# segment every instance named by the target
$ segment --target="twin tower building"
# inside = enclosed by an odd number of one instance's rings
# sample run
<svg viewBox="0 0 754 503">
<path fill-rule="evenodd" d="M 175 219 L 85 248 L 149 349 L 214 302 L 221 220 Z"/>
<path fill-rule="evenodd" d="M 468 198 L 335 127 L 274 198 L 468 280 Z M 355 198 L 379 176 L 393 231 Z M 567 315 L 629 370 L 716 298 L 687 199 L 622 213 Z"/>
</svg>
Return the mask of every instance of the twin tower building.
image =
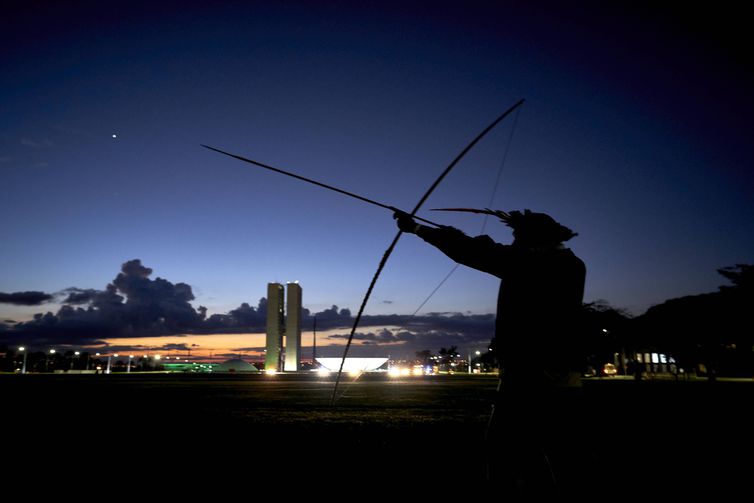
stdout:
<svg viewBox="0 0 754 503">
<path fill-rule="evenodd" d="M 268 283 L 267 294 L 267 317 L 265 371 L 300 371 L 301 357 L 302 315 L 302 290 L 298 282 L 288 282 L 286 288 L 280 283 Z M 287 292 L 287 304 L 285 297 L 285 288 Z"/>
</svg>

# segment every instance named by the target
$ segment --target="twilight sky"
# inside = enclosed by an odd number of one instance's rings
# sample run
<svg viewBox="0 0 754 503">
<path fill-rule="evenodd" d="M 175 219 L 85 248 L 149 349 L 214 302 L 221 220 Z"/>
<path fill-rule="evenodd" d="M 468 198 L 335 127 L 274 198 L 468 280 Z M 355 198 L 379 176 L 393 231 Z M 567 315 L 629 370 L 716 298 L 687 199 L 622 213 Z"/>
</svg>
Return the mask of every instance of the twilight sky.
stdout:
<svg viewBox="0 0 754 503">
<path fill-rule="evenodd" d="M 754 261 L 754 176 L 752 172 L 752 79 L 750 55 L 743 49 L 745 17 L 734 2 L 682 11 L 630 4 L 607 7 L 575 2 L 533 7 L 524 2 L 218 2 L 200 6 L 185 2 L 25 2 L 11 2 L 0 20 L 0 244 L 0 319 L 28 323 L 35 313 L 57 312 L 72 293 L 101 292 L 121 273 L 123 284 L 140 281 L 146 296 L 167 293 L 175 302 L 208 309 L 201 333 L 219 334 L 227 316 L 246 302 L 253 311 L 271 281 L 300 281 L 307 310 L 332 313 L 333 304 L 356 312 L 378 262 L 396 230 L 390 212 L 245 164 L 200 147 L 207 144 L 410 210 L 441 171 L 482 128 L 521 97 L 527 101 L 468 154 L 425 205 L 419 215 L 479 234 L 483 218 L 471 214 L 434 214 L 429 208 L 456 206 L 543 210 L 580 234 L 568 244 L 587 264 L 586 302 L 603 299 L 636 315 L 669 298 L 712 291 L 725 282 L 715 269 Z M 409 352 L 458 342 L 462 349 L 483 345 L 488 331 L 469 339 L 438 336 L 440 324 L 420 335 L 393 323 L 414 312 L 453 265 L 451 260 L 413 236 L 403 236 L 371 298 L 361 342 L 403 344 Z M 428 327 L 437 313 L 463 313 L 465 322 L 494 313 L 498 279 L 462 266 L 421 311 Z M 135 329 L 114 339 L 90 332 L 66 342 L 106 341 L 126 347 L 133 337 L 171 333 Z M 7 321 L 0 328 L 0 345 L 40 334 Z M 511 241 L 510 231 L 491 220 L 484 231 L 503 243 Z M 18 292 L 43 292 L 53 297 L 19 301 Z M 83 310 L 94 305 L 89 297 L 67 305 Z M 492 190 L 512 134 L 497 190 Z M 241 345 L 201 342 L 231 351 Z M 92 315 L 74 314 L 69 318 L 88 323 Z M 192 331 L 191 319 L 172 332 Z M 36 342 L 54 344 L 52 331 Z M 212 314 L 219 325 L 205 326 Z"/>
</svg>

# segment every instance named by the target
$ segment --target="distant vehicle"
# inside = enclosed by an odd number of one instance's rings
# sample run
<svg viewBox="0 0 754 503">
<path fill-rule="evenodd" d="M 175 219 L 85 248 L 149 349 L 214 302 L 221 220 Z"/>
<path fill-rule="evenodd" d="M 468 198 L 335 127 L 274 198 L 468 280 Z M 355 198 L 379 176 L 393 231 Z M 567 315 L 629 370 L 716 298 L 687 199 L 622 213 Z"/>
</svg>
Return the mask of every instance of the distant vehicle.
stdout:
<svg viewBox="0 0 754 503">
<path fill-rule="evenodd" d="M 610 363 L 606 363 L 608 364 L 605 364 L 602 371 L 604 376 L 613 376 L 617 374 L 617 370 L 614 364 Z"/>
</svg>

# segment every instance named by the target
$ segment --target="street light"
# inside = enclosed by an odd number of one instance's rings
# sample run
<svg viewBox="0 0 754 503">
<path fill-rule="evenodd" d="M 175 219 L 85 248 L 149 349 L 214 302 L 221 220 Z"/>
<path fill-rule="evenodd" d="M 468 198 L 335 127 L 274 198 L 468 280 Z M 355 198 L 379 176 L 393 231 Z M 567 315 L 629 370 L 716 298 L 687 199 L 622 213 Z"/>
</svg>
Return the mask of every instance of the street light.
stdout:
<svg viewBox="0 0 754 503">
<path fill-rule="evenodd" d="M 46 371 L 49 371 L 49 356 L 47 356 L 46 359 Z M 54 349 L 50 349 L 49 351 L 49 355 L 54 355 L 56 352 L 56 350 Z"/>
<path fill-rule="evenodd" d="M 468 356 L 468 374 L 472 374 L 472 364 L 471 353 L 469 353 Z M 475 353 L 477 357 L 481 354 L 480 351 L 476 350 Z"/>
<path fill-rule="evenodd" d="M 127 369 L 127 373 L 130 373 L 131 371 L 131 363 L 134 356 L 135 355 L 131 355 L 133 354 L 129 355 L 128 365 Z"/>
<path fill-rule="evenodd" d="M 119 356 L 118 353 L 114 353 L 116 354 L 110 355 L 108 356 L 107 367 L 105 374 L 110 374 L 111 372 L 111 357 L 115 357 L 117 358 Z"/>
<path fill-rule="evenodd" d="M 25 347 L 22 346 L 18 348 L 19 351 L 23 353 L 23 361 L 21 373 L 23 374 L 27 373 L 26 372 L 27 352 Z"/>
</svg>

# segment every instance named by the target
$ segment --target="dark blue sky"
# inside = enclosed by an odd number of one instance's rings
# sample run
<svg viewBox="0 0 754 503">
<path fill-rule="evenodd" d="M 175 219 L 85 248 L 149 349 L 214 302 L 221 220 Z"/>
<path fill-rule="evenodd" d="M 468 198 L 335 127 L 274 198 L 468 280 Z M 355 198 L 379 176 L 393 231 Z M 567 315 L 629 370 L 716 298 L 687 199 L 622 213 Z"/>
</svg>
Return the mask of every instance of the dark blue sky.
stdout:
<svg viewBox="0 0 754 503">
<path fill-rule="evenodd" d="M 301 281 L 305 306 L 316 312 L 334 304 L 356 310 L 395 227 L 389 212 L 261 170 L 201 148 L 203 142 L 410 210 L 435 177 L 486 124 L 520 98 L 524 98 L 492 208 L 545 211 L 580 234 L 568 244 L 588 265 L 586 301 L 602 299 L 636 314 L 669 298 L 712 291 L 725 282 L 715 269 L 754 260 L 754 184 L 751 147 L 752 85 L 750 57 L 743 49 L 743 14 L 731 2 L 710 13 L 697 6 L 683 11 L 636 5 L 601 7 L 587 3 L 533 7 L 517 2 L 357 2 L 230 2 L 199 6 L 154 2 L 12 2 L 0 23 L 0 212 L 4 228 L 0 253 L 0 292 L 57 291 L 70 287 L 104 289 L 126 261 L 138 258 L 158 276 L 193 287 L 194 304 L 221 314 L 265 295 L 267 281 Z M 437 190 L 420 214 L 478 234 L 482 219 L 472 215 L 432 214 L 429 207 L 487 207 L 514 120 L 512 116 L 479 144 Z M 400 242 L 367 308 L 368 314 L 411 314 L 452 266 L 450 260 L 411 235 Z M 461 267 L 423 310 L 494 313 L 497 279 Z M 0 304 L 2 318 L 19 320 L 52 307 Z M 512 239 L 504 225 L 489 221 L 486 232 L 504 243 Z"/>
</svg>

